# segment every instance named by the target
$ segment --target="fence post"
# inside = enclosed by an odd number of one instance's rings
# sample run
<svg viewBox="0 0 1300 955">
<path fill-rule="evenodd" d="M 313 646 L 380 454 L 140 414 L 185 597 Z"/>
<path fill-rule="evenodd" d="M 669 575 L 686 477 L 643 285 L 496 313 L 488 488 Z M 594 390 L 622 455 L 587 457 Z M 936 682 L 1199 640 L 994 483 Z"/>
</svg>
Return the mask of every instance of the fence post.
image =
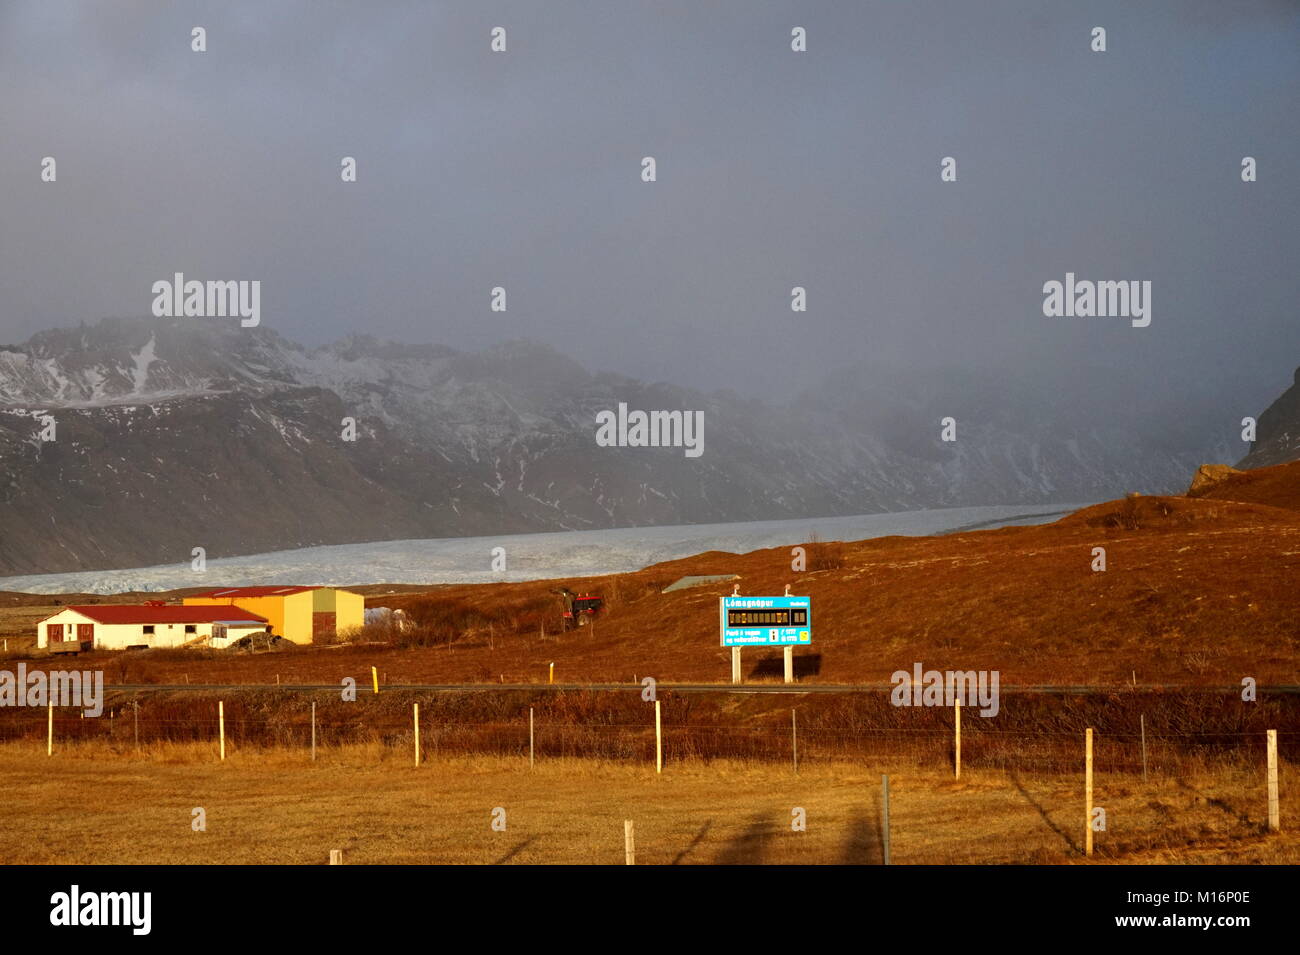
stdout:
<svg viewBox="0 0 1300 955">
<path fill-rule="evenodd" d="M 792 725 L 792 752 L 793 770 L 797 775 L 798 769 L 797 738 L 797 729 L 796 712 L 793 707 L 791 711 Z"/>
<path fill-rule="evenodd" d="M 1277 733 L 1276 729 L 1269 729 L 1266 734 L 1267 746 L 1267 777 L 1268 799 L 1268 830 L 1273 831 L 1280 831 L 1280 816 L 1278 778 L 1277 747 Z"/>
<path fill-rule="evenodd" d="M 954 696 L 954 757 L 955 779 L 960 779 L 961 773 L 961 702 L 959 697 Z"/>
<path fill-rule="evenodd" d="M 413 703 L 414 746 L 414 760 L 416 768 L 420 765 L 420 735 L 419 712 L 418 703 Z"/>
<path fill-rule="evenodd" d="M 634 825 L 632 820 L 625 820 L 625 863 L 628 865 L 635 865 L 635 852 Z"/>
<path fill-rule="evenodd" d="M 553 684 L 554 668 L 554 663 L 553 661 L 549 663 L 548 676 L 548 684 Z"/>
<path fill-rule="evenodd" d="M 530 706 L 529 717 L 529 754 L 530 770 L 534 768 L 535 762 L 534 737 L 534 709 Z"/>
<path fill-rule="evenodd" d="M 656 698 L 655 703 L 655 721 L 656 743 L 656 772 L 661 774 L 663 761 L 662 754 L 661 703 Z"/>
<path fill-rule="evenodd" d="M 379 692 L 379 679 L 376 666 L 372 666 L 372 679 L 373 691 L 376 696 Z"/>
<path fill-rule="evenodd" d="M 1145 783 L 1148 777 L 1147 754 L 1145 731 L 1145 725 L 1144 714 L 1140 715 L 1141 743 L 1143 774 L 1143 779 Z"/>
<path fill-rule="evenodd" d="M 330 849 L 330 858 L 329 865 L 343 865 L 342 854 L 342 850 L 336 849 Z"/>
<path fill-rule="evenodd" d="M 311 757 L 312 761 L 316 761 L 316 703 L 313 701 L 311 705 Z"/>
<path fill-rule="evenodd" d="M 220 750 L 220 759 L 224 761 L 225 757 L 225 744 L 224 721 L 224 702 L 219 700 L 219 728 Z"/>
<path fill-rule="evenodd" d="M 1087 728 L 1085 732 L 1085 855 L 1090 857 L 1093 853 L 1093 839 L 1092 820 L 1093 798 L 1093 728 Z"/>
<path fill-rule="evenodd" d="M 47 756 L 52 756 L 53 744 L 53 703 L 51 698 L 48 702 L 47 748 Z"/>
<path fill-rule="evenodd" d="M 138 720 L 138 700 L 133 701 L 134 731 L 135 746 L 138 755 L 140 747 L 139 743 Z"/>
<path fill-rule="evenodd" d="M 882 777 L 882 849 L 883 865 L 890 866 L 890 799 L 889 776 L 885 773 Z"/>
</svg>

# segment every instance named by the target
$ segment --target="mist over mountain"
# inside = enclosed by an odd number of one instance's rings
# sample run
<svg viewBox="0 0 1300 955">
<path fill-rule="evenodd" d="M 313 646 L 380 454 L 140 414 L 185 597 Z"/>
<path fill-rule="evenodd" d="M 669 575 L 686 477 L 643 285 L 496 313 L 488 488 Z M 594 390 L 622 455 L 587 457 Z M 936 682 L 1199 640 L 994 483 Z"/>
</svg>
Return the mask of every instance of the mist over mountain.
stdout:
<svg viewBox="0 0 1300 955">
<path fill-rule="evenodd" d="M 862 366 L 829 374 L 792 401 L 780 404 L 596 372 L 551 346 L 519 340 L 469 353 L 443 346 L 395 344 L 360 335 L 308 350 L 268 329 L 195 319 L 116 319 L 35 334 L 27 343 L 0 349 L 0 572 L 39 573 L 189 561 L 195 546 L 214 557 L 332 543 L 593 528 L 813 517 L 935 507 L 1101 500 L 1132 490 L 1154 493 L 1182 490 L 1199 463 L 1235 458 L 1220 420 L 1139 409 L 1116 416 L 1086 388 L 1073 392 L 1031 379 L 946 369 L 927 376 Z M 675 447 L 597 447 L 596 415 L 621 403 L 631 409 L 703 411 L 703 455 L 694 459 Z M 957 441 L 941 441 L 941 419 L 954 418 Z M 44 415 L 56 422 L 56 440 L 41 441 Z M 356 441 L 343 440 L 347 418 L 355 419 Z"/>
</svg>

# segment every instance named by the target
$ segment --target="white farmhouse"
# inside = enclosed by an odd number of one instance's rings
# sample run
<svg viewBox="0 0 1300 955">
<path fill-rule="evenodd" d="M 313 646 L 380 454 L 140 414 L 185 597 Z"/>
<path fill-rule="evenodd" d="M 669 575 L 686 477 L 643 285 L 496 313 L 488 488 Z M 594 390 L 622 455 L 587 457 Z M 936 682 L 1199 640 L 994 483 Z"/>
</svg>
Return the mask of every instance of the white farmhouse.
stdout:
<svg viewBox="0 0 1300 955">
<path fill-rule="evenodd" d="M 37 626 L 37 646 L 56 652 L 77 652 L 82 650 L 169 647 L 201 642 L 220 648 L 250 633 L 269 632 L 271 628 L 266 618 L 232 605 L 208 606 L 169 606 L 155 603 L 142 605 L 87 605 L 69 606 L 40 621 Z"/>
</svg>

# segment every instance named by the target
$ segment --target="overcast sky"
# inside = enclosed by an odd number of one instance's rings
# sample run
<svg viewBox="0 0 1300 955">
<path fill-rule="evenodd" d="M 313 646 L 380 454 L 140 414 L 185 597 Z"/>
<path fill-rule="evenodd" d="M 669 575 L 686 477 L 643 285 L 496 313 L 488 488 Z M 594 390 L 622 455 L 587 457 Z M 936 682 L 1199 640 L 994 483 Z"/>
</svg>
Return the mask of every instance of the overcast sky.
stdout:
<svg viewBox="0 0 1300 955">
<path fill-rule="evenodd" d="M 18 343 L 39 329 L 149 311 L 152 283 L 180 271 L 199 279 L 261 279 L 263 324 L 312 346 L 355 332 L 470 349 L 520 336 L 552 342 L 594 369 L 783 398 L 832 369 L 865 361 L 918 370 L 948 364 L 994 370 L 1018 366 L 1059 382 L 1075 381 L 1081 367 L 1107 367 L 1156 396 L 1208 395 L 1253 414 L 1289 384 L 1300 355 L 1300 5 L 1294 2 L 994 3 L 563 2 L 28 2 L 0 1 L 0 343 Z M 1082 278 L 1152 280 L 1152 325 L 1138 330 L 1122 319 L 1045 318 L 1041 285 L 1070 271 Z M 358 158 L 359 182 L 340 182 L 340 157 Z M 807 287 L 809 312 L 791 313 L 790 288 Z M 507 28 L 508 53 L 489 52 L 491 27 Z M 507 288 L 508 312 L 489 311 L 489 289 Z M 1241 182 L 1241 157 L 1257 157 L 1259 182 Z M 940 183 L 941 157 L 956 157 L 958 182 Z M 57 158 L 58 183 L 40 183 L 40 160 Z M 1089 51 L 1091 27 L 1107 28 L 1107 53 Z M 807 28 L 808 53 L 790 51 L 791 27 Z M 641 157 L 657 158 L 658 182 L 640 182 Z M 191 27 L 206 27 L 208 52 L 190 52 Z M 1142 398 L 1117 386 L 1117 402 Z"/>
</svg>

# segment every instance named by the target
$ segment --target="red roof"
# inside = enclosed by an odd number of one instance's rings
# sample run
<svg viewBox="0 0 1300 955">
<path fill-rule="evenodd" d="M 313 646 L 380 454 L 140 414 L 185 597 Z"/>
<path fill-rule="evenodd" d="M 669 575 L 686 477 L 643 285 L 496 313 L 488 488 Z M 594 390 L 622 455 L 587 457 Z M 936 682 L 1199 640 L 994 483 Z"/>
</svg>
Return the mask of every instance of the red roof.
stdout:
<svg viewBox="0 0 1300 955">
<path fill-rule="evenodd" d="M 206 623 L 244 621 L 256 623 L 266 623 L 266 618 L 237 607 L 227 605 L 207 606 L 95 605 L 79 605 L 64 607 L 104 624 Z"/>
<path fill-rule="evenodd" d="M 205 598 L 227 598 L 250 597 L 283 596 L 291 595 L 320 588 L 316 586 L 263 586 L 259 587 L 248 587 L 221 589 L 191 595 L 185 599 Z"/>
</svg>

